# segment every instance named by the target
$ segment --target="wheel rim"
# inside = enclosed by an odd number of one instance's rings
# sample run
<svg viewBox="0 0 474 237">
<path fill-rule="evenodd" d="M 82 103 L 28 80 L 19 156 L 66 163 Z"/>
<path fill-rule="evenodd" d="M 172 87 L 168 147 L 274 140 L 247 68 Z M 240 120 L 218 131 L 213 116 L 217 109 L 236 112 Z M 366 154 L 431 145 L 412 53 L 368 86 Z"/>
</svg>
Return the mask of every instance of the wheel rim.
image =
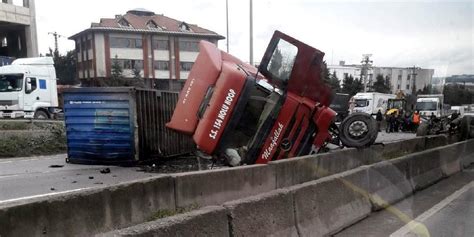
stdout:
<svg viewBox="0 0 474 237">
<path fill-rule="evenodd" d="M 348 129 L 349 134 L 353 137 L 360 137 L 364 134 L 368 132 L 368 128 L 367 124 L 361 121 L 355 121 L 351 123 Z"/>
<path fill-rule="evenodd" d="M 47 119 L 47 117 L 45 115 L 41 114 L 40 113 L 37 117 L 37 119 Z"/>
</svg>

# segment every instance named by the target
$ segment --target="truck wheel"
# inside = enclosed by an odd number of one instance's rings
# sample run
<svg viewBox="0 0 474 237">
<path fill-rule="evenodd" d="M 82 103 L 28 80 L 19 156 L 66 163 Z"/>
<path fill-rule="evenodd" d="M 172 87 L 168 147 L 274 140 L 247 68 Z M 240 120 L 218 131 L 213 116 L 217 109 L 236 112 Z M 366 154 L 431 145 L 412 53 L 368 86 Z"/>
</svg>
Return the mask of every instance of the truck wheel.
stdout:
<svg viewBox="0 0 474 237">
<path fill-rule="evenodd" d="M 340 139 L 343 145 L 349 147 L 363 147 L 368 146 L 374 143 L 376 139 L 378 134 L 376 121 L 369 114 L 363 113 L 353 113 L 346 118 L 341 124 L 339 128 L 339 133 Z"/>
<path fill-rule="evenodd" d="M 421 123 L 417 129 L 416 134 L 416 136 L 424 136 L 428 135 L 428 124 L 426 123 Z"/>
<path fill-rule="evenodd" d="M 463 140 L 469 139 L 471 136 L 471 116 L 465 116 L 461 119 L 460 128 L 460 139 Z"/>
<path fill-rule="evenodd" d="M 43 120 L 48 119 L 49 117 L 47 113 L 41 110 L 37 110 L 34 115 L 34 119 Z"/>
</svg>

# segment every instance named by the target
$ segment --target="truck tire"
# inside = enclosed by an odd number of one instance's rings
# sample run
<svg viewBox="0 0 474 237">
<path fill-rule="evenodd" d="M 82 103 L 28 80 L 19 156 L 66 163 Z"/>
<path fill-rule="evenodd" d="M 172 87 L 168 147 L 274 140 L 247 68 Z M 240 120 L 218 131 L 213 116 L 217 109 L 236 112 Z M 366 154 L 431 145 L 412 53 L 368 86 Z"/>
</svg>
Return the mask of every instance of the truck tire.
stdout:
<svg viewBox="0 0 474 237">
<path fill-rule="evenodd" d="M 45 120 L 49 118 L 48 114 L 45 111 L 41 110 L 37 110 L 34 115 L 34 119 L 41 120 Z"/>
<path fill-rule="evenodd" d="M 424 136 L 428 135 L 428 124 L 426 123 L 421 123 L 417 129 L 416 134 L 417 138 L 419 136 Z"/>
<path fill-rule="evenodd" d="M 353 113 L 346 118 L 341 124 L 339 128 L 339 133 L 340 139 L 343 145 L 347 147 L 356 147 L 356 148 L 369 146 L 373 144 L 376 139 L 378 134 L 377 125 L 375 119 L 373 119 L 371 115 L 364 113 Z"/>
<path fill-rule="evenodd" d="M 461 119 L 460 126 L 460 139 L 462 140 L 466 140 L 470 138 L 471 136 L 471 120 L 472 120 L 471 116 L 465 116 Z"/>
</svg>

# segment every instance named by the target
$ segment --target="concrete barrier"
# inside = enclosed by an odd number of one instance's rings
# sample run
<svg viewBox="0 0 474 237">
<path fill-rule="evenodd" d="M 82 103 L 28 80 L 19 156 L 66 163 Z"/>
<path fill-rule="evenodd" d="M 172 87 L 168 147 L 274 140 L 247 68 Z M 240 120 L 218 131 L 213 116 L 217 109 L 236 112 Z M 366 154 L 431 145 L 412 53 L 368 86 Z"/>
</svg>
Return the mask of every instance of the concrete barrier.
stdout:
<svg viewBox="0 0 474 237">
<path fill-rule="evenodd" d="M 98 236 L 104 237 L 123 236 L 201 236 L 229 236 L 229 228 L 226 209 L 219 206 L 212 206 L 187 213 L 174 216 L 153 221 L 116 231 L 109 232 Z"/>
<path fill-rule="evenodd" d="M 426 136 L 425 139 L 425 149 L 430 149 L 442 146 L 448 145 L 448 137 L 445 135 L 434 135 L 432 136 Z"/>
<path fill-rule="evenodd" d="M 226 203 L 223 206 L 228 210 L 230 231 L 230 236 L 298 236 L 298 232 L 295 225 L 295 213 L 293 203 L 293 197 L 291 193 L 284 189 L 273 191 L 265 194 L 261 194 L 256 196 Z"/>
<path fill-rule="evenodd" d="M 466 168 L 471 165 L 474 164 L 474 139 L 470 139 L 472 140 L 468 140 L 463 146 L 464 146 L 464 152 L 462 155 L 461 159 L 461 163 L 463 168 Z"/>
<path fill-rule="evenodd" d="M 425 137 L 418 137 L 412 139 L 398 142 L 383 144 L 378 144 L 374 145 L 369 148 L 361 149 L 349 148 L 321 154 L 296 158 L 269 162 L 275 171 L 276 177 L 276 188 L 283 188 L 299 184 L 320 178 L 354 169 L 363 165 L 368 165 L 391 159 L 415 152 L 425 150 Z M 429 139 L 434 142 L 430 147 L 441 143 L 447 139 L 443 136 L 434 136 Z"/>
<path fill-rule="evenodd" d="M 274 190 L 276 186 L 276 181 L 273 167 L 266 165 L 256 165 L 252 166 L 246 166 L 228 169 L 194 172 L 178 174 L 173 176 L 175 184 L 176 198 L 176 207 L 186 207 L 192 205 L 204 206 L 211 205 L 219 205 L 227 201 L 234 200 Z"/>
<path fill-rule="evenodd" d="M 323 236 L 331 235 L 370 215 L 371 211 L 386 207 L 410 195 L 415 191 L 446 176 L 451 175 L 460 170 L 461 159 L 474 156 L 474 148 L 469 149 L 469 145 L 474 145 L 474 141 L 469 141 L 411 154 L 400 158 L 383 161 L 372 165 L 365 165 L 349 171 L 329 176 L 301 184 L 225 203 L 223 207 L 227 213 L 226 217 L 222 217 L 222 209 L 215 207 L 218 212 L 209 214 L 206 210 L 190 213 L 190 218 L 172 217 L 129 228 L 116 232 L 110 232 L 116 235 L 136 236 L 155 235 L 191 235 L 242 236 Z M 198 229 L 196 233 L 192 232 L 194 224 L 189 224 L 191 219 L 195 223 L 199 223 L 196 219 L 210 221 L 218 216 L 220 218 L 217 223 L 218 230 L 210 232 L 204 232 Z M 307 176 L 288 176 L 294 182 L 311 176 L 318 177 L 325 174 L 308 172 Z M 296 158 L 305 160 L 296 164 L 309 164 L 308 158 Z M 281 174 L 289 175 L 292 170 L 287 170 Z M 419 145 L 412 145 L 410 149 L 414 148 L 419 149 Z M 287 164 L 284 162 L 273 162 L 278 165 Z M 228 232 L 224 234 L 226 225 Z M 227 224 L 221 222 L 224 218 Z M 203 223 L 204 227 L 210 223 Z"/>
<path fill-rule="evenodd" d="M 358 168 L 364 170 L 366 165 L 391 157 L 396 151 L 407 152 L 421 150 L 425 147 L 446 142 L 446 138 L 429 137 L 416 139 L 360 150 L 350 149 L 318 155 L 273 162 L 268 165 L 245 166 L 236 168 L 179 174 L 132 182 L 111 187 L 34 199 L 0 206 L 0 236 L 18 235 L 23 236 L 47 235 L 54 236 L 84 236 L 130 226 L 145 221 L 157 211 L 166 209 L 173 210 L 177 207 L 219 205 L 225 202 L 263 193 L 280 188 L 293 186 L 338 173 Z M 410 192 L 410 186 L 406 183 L 406 179 L 396 180 L 406 172 L 411 185 L 414 189 L 420 189 L 444 177 L 459 171 L 462 166 L 474 161 L 474 140 L 463 143 L 455 144 L 444 151 L 445 147 L 408 155 L 401 159 L 409 159 L 408 165 L 397 159 L 370 167 L 366 173 L 366 179 L 361 178 L 359 188 L 392 204 Z M 343 214 L 348 218 L 340 220 L 336 219 L 332 225 L 327 224 L 321 228 L 331 233 L 347 223 L 362 217 L 360 210 L 370 209 L 369 197 L 362 198 L 358 193 L 343 194 L 343 179 L 336 175 L 336 180 L 321 179 L 299 191 L 294 190 L 289 194 L 279 191 L 274 195 L 266 196 L 226 205 L 227 210 L 231 210 L 230 217 L 242 217 L 247 204 L 255 209 L 252 215 L 259 218 L 268 215 L 257 205 L 267 205 L 262 202 L 277 203 L 287 203 L 295 197 L 295 209 L 299 219 L 303 221 L 303 204 L 304 193 L 319 187 L 320 191 L 328 193 L 325 197 L 327 202 L 314 201 L 313 205 L 327 205 L 326 212 L 331 205 L 337 212 L 345 213 L 336 206 L 342 205 L 349 210 L 353 209 L 355 214 Z M 246 222 L 230 219 L 236 228 L 233 233 L 250 233 L 239 232 Z M 294 227 L 286 223 L 279 231 L 283 234 L 292 233 Z M 372 195 L 371 199 L 375 209 L 383 207 L 384 203 L 377 203 Z M 459 155 L 459 159 L 450 154 L 458 149 L 462 151 L 454 154 Z M 274 210 L 277 217 L 282 214 L 279 210 Z M 355 177 L 364 177 L 362 170 Z M 300 223 L 301 231 L 305 230 L 305 225 Z M 339 201 L 331 199 L 343 195 Z M 290 207 L 283 206 L 280 208 L 290 210 Z M 280 209 L 277 204 L 273 208 Z M 391 171 L 388 164 L 393 166 Z M 259 204 L 254 205 L 252 200 Z"/>
<path fill-rule="evenodd" d="M 334 174 L 339 173 L 359 167 L 364 164 L 364 151 L 351 148 L 317 155 L 270 162 L 270 166 L 275 170 L 276 178 L 276 188 L 281 188 L 295 185 L 314 180 Z"/>
<path fill-rule="evenodd" d="M 156 211 L 163 209 L 175 209 L 174 194 L 174 188 L 172 178 L 168 176 L 147 179 L 139 182 L 126 183 L 106 188 L 95 188 L 90 190 L 37 198 L 0 205 L 0 236 L 84 236 L 124 227 L 134 224 L 142 223 Z"/>
<path fill-rule="evenodd" d="M 413 187 L 409 176 L 410 158 L 405 157 L 388 161 L 384 161 L 370 166 L 368 173 L 369 181 L 369 186 L 368 190 L 373 210 L 379 210 L 387 207 L 390 205 L 399 201 L 413 193 Z"/>
<path fill-rule="evenodd" d="M 367 196 L 368 181 L 367 170 L 366 166 L 340 174 L 334 175 L 304 184 L 295 186 L 290 189 L 294 196 L 294 202 L 296 214 L 296 225 L 301 236 L 327 236 L 333 234 L 350 225 L 364 218 L 370 214 L 371 210 L 371 205 Z"/>
<path fill-rule="evenodd" d="M 435 182 L 443 178 L 443 173 L 441 167 L 440 149 L 436 149 L 434 150 L 430 150 L 406 156 L 406 157 L 410 159 L 410 176 L 411 180 L 414 190 L 419 190 L 429 186 Z"/>
</svg>

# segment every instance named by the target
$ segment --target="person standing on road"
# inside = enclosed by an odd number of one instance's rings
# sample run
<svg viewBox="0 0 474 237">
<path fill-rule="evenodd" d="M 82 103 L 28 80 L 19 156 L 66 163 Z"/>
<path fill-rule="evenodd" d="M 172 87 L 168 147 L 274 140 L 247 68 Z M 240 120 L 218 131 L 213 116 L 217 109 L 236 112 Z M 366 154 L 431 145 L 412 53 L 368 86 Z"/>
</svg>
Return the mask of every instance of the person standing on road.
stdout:
<svg viewBox="0 0 474 237">
<path fill-rule="evenodd" d="M 381 132 L 381 125 L 383 118 L 383 116 L 381 110 L 379 109 L 376 115 L 377 126 L 378 132 Z"/>
<path fill-rule="evenodd" d="M 395 115 L 393 123 L 394 128 L 394 132 L 399 132 L 400 124 L 400 115 L 398 111 L 394 113 L 396 114 Z"/>
<path fill-rule="evenodd" d="M 419 113 L 419 111 L 415 111 L 414 115 L 413 113 L 413 117 L 412 121 L 413 119 L 414 131 L 416 132 L 419 125 L 421 121 L 421 117 Z"/>
</svg>

